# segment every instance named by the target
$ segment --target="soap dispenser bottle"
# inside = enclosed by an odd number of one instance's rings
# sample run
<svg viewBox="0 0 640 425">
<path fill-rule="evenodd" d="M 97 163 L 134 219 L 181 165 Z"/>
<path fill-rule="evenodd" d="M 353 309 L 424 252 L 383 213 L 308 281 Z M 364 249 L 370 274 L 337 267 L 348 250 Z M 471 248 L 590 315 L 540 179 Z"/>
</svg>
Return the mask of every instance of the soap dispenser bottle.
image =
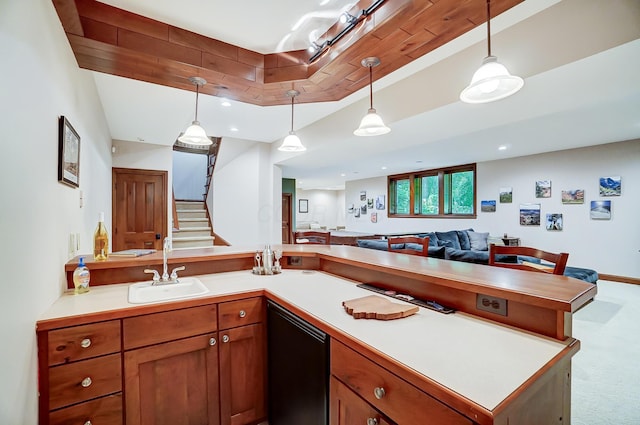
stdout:
<svg viewBox="0 0 640 425">
<path fill-rule="evenodd" d="M 104 213 L 100 211 L 98 223 L 96 230 L 94 234 L 94 260 L 99 261 L 107 260 L 108 256 L 109 245 L 108 234 L 106 228 L 104 224 Z"/>
<path fill-rule="evenodd" d="M 74 287 L 75 287 L 74 291 L 75 295 L 85 293 L 89 291 L 90 273 L 84 262 L 84 257 L 80 257 L 78 267 L 74 270 L 73 277 Z"/>
</svg>

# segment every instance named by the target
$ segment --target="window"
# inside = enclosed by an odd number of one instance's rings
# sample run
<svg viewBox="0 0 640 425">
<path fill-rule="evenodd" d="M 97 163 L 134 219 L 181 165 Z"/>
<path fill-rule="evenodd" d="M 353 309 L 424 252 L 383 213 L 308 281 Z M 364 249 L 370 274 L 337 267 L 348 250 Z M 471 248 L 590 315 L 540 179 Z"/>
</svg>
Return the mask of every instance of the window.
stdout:
<svg viewBox="0 0 640 425">
<path fill-rule="evenodd" d="M 476 167 L 474 163 L 460 166 L 396 175 L 388 177 L 389 197 L 389 217 L 421 217 L 426 218 L 437 217 L 462 217 L 467 218 L 476 216 L 475 209 Z"/>
</svg>

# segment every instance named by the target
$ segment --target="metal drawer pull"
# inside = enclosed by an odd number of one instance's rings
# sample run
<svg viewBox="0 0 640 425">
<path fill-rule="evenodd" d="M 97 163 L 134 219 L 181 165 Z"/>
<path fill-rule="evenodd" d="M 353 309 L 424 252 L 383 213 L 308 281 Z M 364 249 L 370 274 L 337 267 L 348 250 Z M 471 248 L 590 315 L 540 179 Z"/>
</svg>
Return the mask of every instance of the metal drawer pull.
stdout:
<svg viewBox="0 0 640 425">
<path fill-rule="evenodd" d="M 378 423 L 377 419 L 373 418 L 368 418 L 367 421 L 367 425 L 378 425 Z"/>
<path fill-rule="evenodd" d="M 386 392 L 385 392 L 384 388 L 380 387 L 376 387 L 374 390 L 374 396 L 378 399 L 380 400 L 381 399 L 385 396 Z"/>
<path fill-rule="evenodd" d="M 88 420 L 83 424 L 86 425 L 92 425 L 92 422 L 89 420 Z"/>
<path fill-rule="evenodd" d="M 83 379 L 81 383 L 82 387 L 86 388 L 90 386 L 92 383 L 92 381 L 90 377 L 87 377 Z"/>
<path fill-rule="evenodd" d="M 240 318 L 244 318 L 246 316 L 246 312 L 244 310 L 240 310 L 239 315 Z"/>
<path fill-rule="evenodd" d="M 212 337 L 212 338 L 209 339 L 209 344 L 210 346 L 214 346 L 216 343 L 216 339 Z"/>
<path fill-rule="evenodd" d="M 223 338 L 223 342 L 225 343 L 229 342 L 230 338 L 229 339 L 228 335 L 224 335 Z"/>
<path fill-rule="evenodd" d="M 91 340 L 88 338 L 86 338 L 82 340 L 80 345 L 81 345 L 82 348 L 88 348 L 91 344 Z"/>
</svg>

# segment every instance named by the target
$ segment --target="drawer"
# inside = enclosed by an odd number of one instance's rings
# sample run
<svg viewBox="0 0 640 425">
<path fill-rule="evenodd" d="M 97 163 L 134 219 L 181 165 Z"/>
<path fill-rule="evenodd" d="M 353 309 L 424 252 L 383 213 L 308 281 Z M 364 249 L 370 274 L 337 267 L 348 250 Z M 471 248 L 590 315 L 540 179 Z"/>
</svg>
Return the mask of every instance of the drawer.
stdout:
<svg viewBox="0 0 640 425">
<path fill-rule="evenodd" d="M 262 297 L 256 297 L 241 300 L 222 303 L 218 304 L 219 312 L 219 319 L 220 329 L 226 329 L 261 322 L 264 318 L 264 302 Z"/>
<path fill-rule="evenodd" d="M 51 366 L 104 355 L 119 352 L 121 347 L 120 328 L 120 320 L 111 321 L 72 327 L 50 331 L 48 334 L 48 364 Z"/>
<path fill-rule="evenodd" d="M 331 373 L 353 391 L 393 421 L 400 424 L 439 424 L 456 425 L 460 424 L 471 425 L 472 421 L 456 412 L 437 400 L 368 359 L 335 340 L 331 343 Z"/>
<path fill-rule="evenodd" d="M 69 407 L 60 409 L 50 413 L 49 418 L 49 425 L 119 425 L 123 424 L 122 393 L 96 399 Z"/>
<path fill-rule="evenodd" d="M 183 338 L 217 331 L 217 309 L 215 304 L 171 311 L 123 319 L 123 342 L 125 350 Z"/>
<path fill-rule="evenodd" d="M 49 368 L 49 396 L 50 410 L 121 391 L 122 387 L 121 370 L 121 357 L 119 353 L 106 356 L 53 367 Z"/>
</svg>

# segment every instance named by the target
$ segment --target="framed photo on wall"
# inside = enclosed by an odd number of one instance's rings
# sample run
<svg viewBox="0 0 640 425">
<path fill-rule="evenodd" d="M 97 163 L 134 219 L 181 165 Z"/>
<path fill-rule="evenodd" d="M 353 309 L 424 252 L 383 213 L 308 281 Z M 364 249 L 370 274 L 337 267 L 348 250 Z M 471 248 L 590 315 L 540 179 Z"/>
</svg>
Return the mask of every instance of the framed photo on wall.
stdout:
<svg viewBox="0 0 640 425">
<path fill-rule="evenodd" d="M 59 119 L 59 133 L 58 168 L 58 181 L 75 188 L 79 187 L 80 153 L 80 137 L 73 127 L 65 117 L 62 115 Z"/>
<path fill-rule="evenodd" d="M 300 199 L 299 202 L 299 213 L 308 213 L 308 199 Z"/>
</svg>

